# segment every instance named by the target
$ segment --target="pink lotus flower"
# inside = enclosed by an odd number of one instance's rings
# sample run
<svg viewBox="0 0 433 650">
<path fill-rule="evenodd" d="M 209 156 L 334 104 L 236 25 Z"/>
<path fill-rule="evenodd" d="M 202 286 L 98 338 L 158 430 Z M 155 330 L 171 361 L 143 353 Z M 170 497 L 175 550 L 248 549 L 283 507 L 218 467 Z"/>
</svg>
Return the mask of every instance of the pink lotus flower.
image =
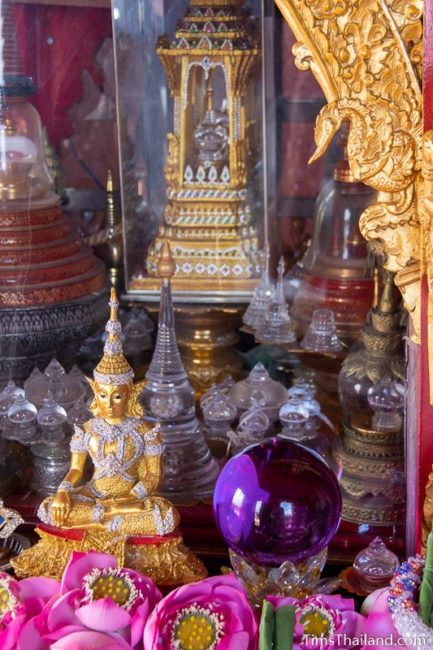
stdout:
<svg viewBox="0 0 433 650">
<path fill-rule="evenodd" d="M 319 647 L 317 638 L 321 636 L 320 646 L 322 650 L 333 648 L 337 650 L 354 646 L 362 638 L 365 620 L 363 616 L 355 612 L 353 599 L 345 599 L 337 595 L 327 595 L 317 594 L 301 600 L 269 596 L 268 599 L 276 608 L 288 605 L 296 608 L 293 650 L 306 650 Z"/>
<path fill-rule="evenodd" d="M 367 617 L 365 624 L 364 632 L 366 645 L 364 646 L 365 650 L 369 648 L 375 649 L 384 647 L 383 639 L 387 640 L 386 647 L 392 650 L 403 647 L 398 643 L 401 638 L 394 625 L 392 617 L 388 607 L 388 588 L 376 590 L 365 599 L 361 610 Z"/>
<path fill-rule="evenodd" d="M 144 650 L 186 650 L 191 647 L 209 650 L 255 650 L 257 646 L 257 624 L 241 583 L 232 575 L 224 575 L 205 579 L 197 583 L 180 587 L 169 594 L 158 604 L 149 617 L 144 630 Z"/>
<path fill-rule="evenodd" d="M 15 649 L 24 626 L 31 618 L 40 614 L 47 602 L 54 598 L 59 591 L 60 585 L 58 581 L 49 578 L 39 577 L 25 579 L 18 582 L 6 573 L 0 573 L 0 649 L 5 650 Z"/>
<path fill-rule="evenodd" d="M 63 637 L 49 646 L 51 650 L 131 650 L 131 646 L 120 637 L 114 638 L 111 636 L 98 632 L 89 631 L 85 630 L 72 632 Z"/>
<path fill-rule="evenodd" d="M 39 616 L 28 622 L 22 634 L 22 647 L 43 650 L 47 648 L 97 648 L 99 643 L 104 645 L 101 638 L 105 636 L 111 641 L 106 646 L 112 648 L 141 648 L 145 623 L 152 609 L 161 598 L 161 594 L 150 579 L 130 569 L 118 567 L 116 558 L 107 554 L 94 552 L 82 553 L 74 552 L 66 568 L 61 581 L 59 598 L 44 609 Z"/>
</svg>

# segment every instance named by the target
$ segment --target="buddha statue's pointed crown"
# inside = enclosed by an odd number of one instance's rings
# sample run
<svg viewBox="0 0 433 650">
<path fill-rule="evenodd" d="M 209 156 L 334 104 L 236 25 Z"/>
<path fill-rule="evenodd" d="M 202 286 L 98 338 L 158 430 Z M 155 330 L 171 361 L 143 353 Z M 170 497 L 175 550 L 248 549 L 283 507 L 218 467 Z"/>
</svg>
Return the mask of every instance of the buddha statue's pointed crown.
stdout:
<svg viewBox="0 0 433 650">
<path fill-rule="evenodd" d="M 118 318 L 118 312 L 119 304 L 115 289 L 112 287 L 109 305 L 111 310 L 110 317 L 105 329 L 108 334 L 104 347 L 104 355 L 94 371 L 94 377 L 95 381 L 102 384 L 121 385 L 129 384 L 133 380 L 134 374 L 132 369 L 123 354 L 121 339 L 122 326 Z"/>
</svg>

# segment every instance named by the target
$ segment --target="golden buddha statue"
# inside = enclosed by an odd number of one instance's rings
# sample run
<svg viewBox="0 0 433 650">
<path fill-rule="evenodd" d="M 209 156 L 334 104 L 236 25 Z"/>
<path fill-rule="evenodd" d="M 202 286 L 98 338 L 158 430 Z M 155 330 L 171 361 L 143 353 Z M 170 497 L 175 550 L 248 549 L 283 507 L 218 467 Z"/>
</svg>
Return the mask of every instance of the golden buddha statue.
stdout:
<svg viewBox="0 0 433 650">
<path fill-rule="evenodd" d="M 45 526 L 38 528 L 41 541 L 16 559 L 13 565 L 18 575 L 61 575 L 63 566 L 58 560 L 59 547 L 67 561 L 71 550 L 102 550 L 116 555 L 120 563 L 143 572 L 160 584 L 179 584 L 203 577 L 206 573 L 204 566 L 182 543 L 182 539 L 176 531 L 180 519 L 177 511 L 167 499 L 154 495 L 162 478 L 162 447 L 158 425 L 153 427 L 143 421 L 143 409 L 138 399 L 145 382 L 133 383 L 134 372 L 123 355 L 116 291 L 112 288 L 110 304 L 111 312 L 106 328 L 108 335 L 104 348 L 104 355 L 94 372 L 94 380 L 89 379 L 95 398 L 90 408 L 94 416 L 82 428 L 76 425 L 71 441 L 71 465 L 55 496 L 46 498 L 39 507 L 38 516 Z M 92 478 L 84 482 L 86 463 L 89 456 L 93 464 Z M 143 543 L 142 553 L 137 552 L 141 539 Z M 50 555 L 56 559 L 50 562 Z"/>
</svg>

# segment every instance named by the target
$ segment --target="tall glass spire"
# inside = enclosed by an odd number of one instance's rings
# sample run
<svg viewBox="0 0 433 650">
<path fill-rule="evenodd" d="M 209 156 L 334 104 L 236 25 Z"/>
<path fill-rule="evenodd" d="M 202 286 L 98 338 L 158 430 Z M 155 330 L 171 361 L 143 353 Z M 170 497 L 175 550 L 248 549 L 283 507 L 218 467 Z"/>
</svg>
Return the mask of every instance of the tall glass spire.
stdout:
<svg viewBox="0 0 433 650">
<path fill-rule="evenodd" d="M 182 362 L 178 347 L 174 326 L 174 313 L 172 301 L 170 276 L 174 274 L 175 266 L 170 253 L 170 249 L 167 239 L 163 245 L 161 256 L 158 265 L 158 272 L 161 278 L 161 295 L 157 339 L 154 354 L 146 376 L 149 381 L 160 382 L 163 378 L 168 379 L 172 382 L 188 382 L 188 377 Z"/>
<path fill-rule="evenodd" d="M 148 382 L 144 388 L 141 397 L 147 414 L 146 420 L 160 423 L 165 450 L 164 455 L 164 479 L 159 492 L 177 504 L 207 499 L 212 496 L 214 483 L 218 473 L 218 467 L 208 448 L 199 422 L 195 412 L 195 395 L 180 356 L 174 326 L 174 313 L 172 300 L 170 279 L 175 272 L 175 264 L 172 258 L 168 242 L 164 241 L 158 265 L 158 272 L 161 279 L 161 296 L 157 339 L 154 354 L 146 377 Z"/>
</svg>

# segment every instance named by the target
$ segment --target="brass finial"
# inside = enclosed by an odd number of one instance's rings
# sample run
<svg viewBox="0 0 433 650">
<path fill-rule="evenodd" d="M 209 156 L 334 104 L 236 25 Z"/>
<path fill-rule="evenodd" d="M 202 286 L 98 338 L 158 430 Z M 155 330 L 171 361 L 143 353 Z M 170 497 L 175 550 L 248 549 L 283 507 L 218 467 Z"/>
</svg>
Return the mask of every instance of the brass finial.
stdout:
<svg viewBox="0 0 433 650">
<path fill-rule="evenodd" d="M 106 192 L 106 226 L 110 228 L 114 228 L 118 220 L 115 209 L 114 193 L 113 182 L 113 178 L 111 169 L 108 169 L 107 173 Z"/>
<path fill-rule="evenodd" d="M 378 268 L 377 264 L 375 264 L 373 274 L 373 284 L 374 288 L 373 301 L 373 308 L 377 308 L 379 302 L 380 278 L 379 268 Z"/>
<path fill-rule="evenodd" d="M 170 245 L 168 240 L 164 238 L 161 250 L 160 257 L 158 261 L 157 268 L 158 274 L 161 279 L 169 279 L 174 275 L 176 268 L 175 262 L 172 256 L 171 251 Z"/>
<path fill-rule="evenodd" d="M 396 303 L 394 291 L 394 274 L 384 268 L 383 273 L 383 287 L 379 302 L 377 309 L 380 312 L 384 314 L 390 314 L 395 311 Z"/>
<path fill-rule="evenodd" d="M 113 192 L 113 178 L 111 169 L 108 169 L 107 172 L 107 177 L 106 188 L 107 192 Z"/>
<path fill-rule="evenodd" d="M 382 282 L 382 288 L 378 304 L 370 311 L 371 317 L 371 325 L 373 337 L 370 335 L 365 342 L 366 347 L 373 346 L 377 345 L 374 339 L 375 333 L 382 337 L 384 335 L 389 337 L 390 343 L 393 349 L 401 343 L 401 331 L 400 322 L 401 314 L 397 297 L 394 287 L 394 273 L 382 268 L 381 272 Z"/>
</svg>

